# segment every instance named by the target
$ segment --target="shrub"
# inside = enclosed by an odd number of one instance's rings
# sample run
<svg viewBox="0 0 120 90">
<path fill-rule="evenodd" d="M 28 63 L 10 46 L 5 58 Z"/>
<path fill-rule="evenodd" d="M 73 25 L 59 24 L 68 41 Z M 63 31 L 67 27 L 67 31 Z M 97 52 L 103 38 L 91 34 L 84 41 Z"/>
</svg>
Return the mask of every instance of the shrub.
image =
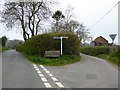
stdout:
<svg viewBox="0 0 120 90">
<path fill-rule="evenodd" d="M 2 46 L 0 46 L 0 52 L 4 52 L 5 51 L 10 49 Z"/>
<path fill-rule="evenodd" d="M 111 49 L 109 51 L 111 52 L 109 53 L 115 56 L 120 56 L 120 52 L 119 54 L 120 50 L 120 46 L 115 45 L 108 48 Z"/>
<path fill-rule="evenodd" d="M 120 46 L 116 45 L 112 46 L 114 47 L 110 47 L 110 60 L 112 57 L 113 60 L 112 61 L 117 64 L 120 65 Z"/>
<path fill-rule="evenodd" d="M 108 54 L 109 52 L 109 47 L 99 46 L 93 46 L 95 47 L 91 46 L 87 46 L 89 47 L 82 47 L 80 48 L 80 52 L 86 54 L 96 56 L 97 55 L 104 54 Z"/>
<path fill-rule="evenodd" d="M 44 56 L 45 51 L 54 50 L 60 50 L 60 40 L 54 40 L 53 37 L 56 36 L 66 36 L 70 38 L 66 39 L 63 39 L 63 54 L 66 55 L 79 55 L 79 48 L 80 44 L 79 46 L 79 41 L 76 35 L 69 33 L 51 33 L 47 34 L 44 34 L 35 36 L 27 40 L 23 45 L 19 45 L 16 49 L 18 51 L 25 53 L 25 54 L 36 55 Z"/>
</svg>

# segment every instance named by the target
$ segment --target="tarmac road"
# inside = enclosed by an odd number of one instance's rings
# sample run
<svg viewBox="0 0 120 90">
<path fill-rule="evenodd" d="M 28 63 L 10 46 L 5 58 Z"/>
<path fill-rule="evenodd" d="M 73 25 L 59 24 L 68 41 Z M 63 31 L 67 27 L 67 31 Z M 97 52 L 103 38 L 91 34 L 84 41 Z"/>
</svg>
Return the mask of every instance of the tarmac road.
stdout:
<svg viewBox="0 0 120 90">
<path fill-rule="evenodd" d="M 106 61 L 105 60 L 90 56 L 82 54 L 81 55 L 81 61 L 70 65 L 62 66 L 58 67 L 52 66 L 47 66 L 46 68 L 60 80 L 62 84 L 70 88 L 118 88 L 118 69 L 116 68 L 111 64 Z"/>
<path fill-rule="evenodd" d="M 34 69 L 31 63 L 23 56 L 19 53 L 14 50 L 8 50 L 10 51 L 5 51 L 2 56 L 2 88 L 45 88 L 44 84 L 42 82 Z"/>
<path fill-rule="evenodd" d="M 8 50 L 10 51 L 6 51 L 1 55 L 3 56 L 2 61 L 2 88 L 118 88 L 118 69 L 104 60 L 93 57 L 87 55 L 81 54 L 81 61 L 76 63 L 64 66 L 45 66 L 33 64 L 27 60 L 24 56 L 14 50 Z"/>
</svg>

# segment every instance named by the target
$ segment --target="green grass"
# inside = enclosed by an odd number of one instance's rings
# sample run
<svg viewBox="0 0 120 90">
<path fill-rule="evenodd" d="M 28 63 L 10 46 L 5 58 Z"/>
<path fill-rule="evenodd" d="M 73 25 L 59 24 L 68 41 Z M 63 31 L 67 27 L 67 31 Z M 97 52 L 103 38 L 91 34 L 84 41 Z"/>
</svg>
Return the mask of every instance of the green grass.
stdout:
<svg viewBox="0 0 120 90">
<path fill-rule="evenodd" d="M 2 47 L 0 45 L 0 52 L 2 52 Z"/>
<path fill-rule="evenodd" d="M 113 64 L 118 65 L 116 66 L 120 66 L 119 64 L 120 60 L 119 62 L 120 58 L 120 55 L 117 53 L 120 53 L 115 51 L 116 49 L 116 47 L 115 47 L 111 49 L 108 47 L 102 47 L 104 46 L 100 47 L 102 46 L 91 47 L 87 46 L 89 47 L 80 47 L 80 52 L 85 54 L 93 56 L 104 59 L 112 63 Z M 111 51 L 112 51 L 112 52 L 111 53 Z M 119 56 L 119 57 L 118 58 L 118 56 Z"/>
<path fill-rule="evenodd" d="M 118 61 L 118 56 L 107 54 L 101 54 L 97 56 L 97 57 L 107 60 L 116 65 L 119 66 L 118 62 L 119 60 Z"/>
<path fill-rule="evenodd" d="M 5 52 L 3 51 L 10 50 L 8 48 L 0 46 L 0 52 Z"/>
<path fill-rule="evenodd" d="M 61 66 L 74 63 L 80 61 L 80 56 L 76 56 L 64 55 L 62 57 L 58 58 L 46 58 L 38 56 L 29 55 L 25 55 L 28 59 L 28 60 L 32 62 L 32 63 L 45 65 L 48 66 Z"/>
</svg>

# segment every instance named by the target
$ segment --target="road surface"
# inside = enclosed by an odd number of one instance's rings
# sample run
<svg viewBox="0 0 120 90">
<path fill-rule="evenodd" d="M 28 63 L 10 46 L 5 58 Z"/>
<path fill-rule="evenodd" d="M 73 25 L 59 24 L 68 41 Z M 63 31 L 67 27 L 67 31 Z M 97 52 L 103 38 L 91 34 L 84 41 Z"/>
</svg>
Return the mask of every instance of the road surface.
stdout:
<svg viewBox="0 0 120 90">
<path fill-rule="evenodd" d="M 2 88 L 118 88 L 118 71 L 115 67 L 104 60 L 89 56 L 82 54 L 81 55 L 81 61 L 73 64 L 62 66 L 57 66 L 59 67 L 53 66 L 49 66 L 37 65 L 30 62 L 22 55 L 14 50 L 8 50 L 10 51 L 5 51 L 2 56 L 3 56 L 2 61 Z"/>
<path fill-rule="evenodd" d="M 49 67 L 47 66 L 46 68 L 57 77 L 55 78 L 59 78 L 59 79 L 62 83 L 62 84 L 71 88 L 118 88 L 118 69 L 116 68 L 111 64 L 104 60 L 100 59 L 90 56 L 82 54 L 81 55 L 81 61 L 73 64 L 64 66 L 56 67 L 53 66 Z"/>
</svg>

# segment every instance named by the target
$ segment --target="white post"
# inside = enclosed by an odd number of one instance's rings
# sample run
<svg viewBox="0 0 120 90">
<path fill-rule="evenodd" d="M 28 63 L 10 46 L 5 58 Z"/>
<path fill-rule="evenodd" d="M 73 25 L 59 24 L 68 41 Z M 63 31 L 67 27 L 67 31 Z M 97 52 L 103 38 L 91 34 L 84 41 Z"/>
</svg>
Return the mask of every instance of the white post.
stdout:
<svg viewBox="0 0 120 90">
<path fill-rule="evenodd" d="M 61 56 L 62 54 L 62 35 L 61 37 Z"/>
<path fill-rule="evenodd" d="M 63 45 L 62 40 L 63 38 L 68 39 L 68 37 L 64 37 L 60 36 L 62 37 L 53 37 L 53 39 L 60 39 L 61 41 L 61 48 L 60 52 L 61 50 L 61 55 L 63 55 L 62 51 L 63 53 L 63 47 L 62 49 Z"/>
<path fill-rule="evenodd" d="M 120 24 L 120 0 L 118 3 L 118 24 Z M 118 45 L 120 45 L 120 25 L 118 25 Z"/>
</svg>

